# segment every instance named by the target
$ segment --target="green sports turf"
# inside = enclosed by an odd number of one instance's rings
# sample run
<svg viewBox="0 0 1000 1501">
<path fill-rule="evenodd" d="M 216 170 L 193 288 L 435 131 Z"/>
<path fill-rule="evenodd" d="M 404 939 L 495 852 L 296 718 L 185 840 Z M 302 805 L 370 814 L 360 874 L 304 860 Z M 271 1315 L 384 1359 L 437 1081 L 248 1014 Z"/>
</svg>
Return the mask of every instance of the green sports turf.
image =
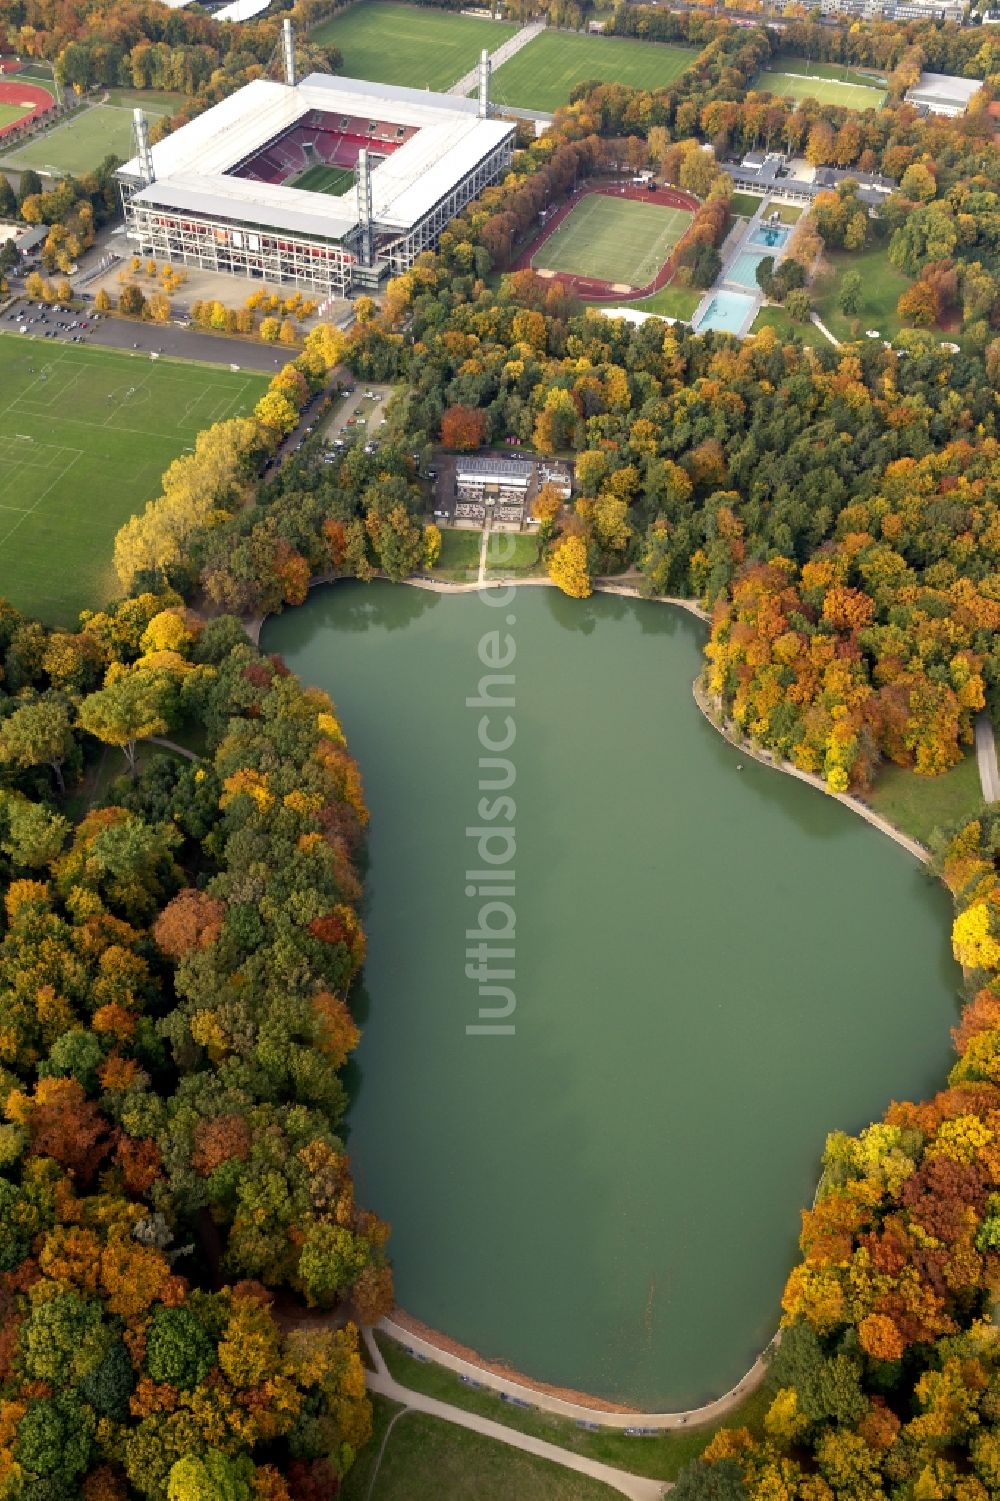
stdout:
<svg viewBox="0 0 1000 1501">
<path fill-rule="evenodd" d="M 299 189 L 338 196 L 346 192 L 354 183 L 354 174 L 351 169 L 336 167 L 318 163 L 310 167 L 291 185 Z"/>
<path fill-rule="evenodd" d="M 12 333 L 0 335 L 0 594 L 25 612 L 56 624 L 73 625 L 81 609 L 97 607 L 119 590 L 111 565 L 113 538 L 125 520 L 158 493 L 163 470 L 212 422 L 248 410 L 267 386 L 267 377 L 165 360 L 154 361 L 119 351 L 59 344 Z"/>
<path fill-rule="evenodd" d="M 695 50 L 664 44 L 624 38 L 546 32 L 539 35 L 492 73 L 491 94 L 498 103 L 541 111 L 551 111 L 568 102 L 574 86 L 585 81 L 615 82 L 650 90 L 665 87 L 684 72 L 698 55 Z"/>
<path fill-rule="evenodd" d="M 857 81 L 863 76 L 846 69 L 837 69 L 829 65 L 803 63 L 797 65 L 789 63 L 785 72 L 783 65 L 761 71 L 753 82 L 753 89 L 797 100 L 808 97 L 824 103 L 856 110 L 880 109 L 886 97 L 886 91 L 873 82 L 863 83 Z M 809 71 L 814 66 L 816 73 Z"/>
<path fill-rule="evenodd" d="M 96 105 L 87 108 L 77 115 L 3 156 L 4 163 L 16 168 L 32 168 L 41 172 L 49 170 L 79 174 L 94 170 L 108 154 L 114 154 L 127 161 L 132 155 L 132 109 L 105 105 Z M 151 119 L 163 111 L 150 109 L 146 112 Z"/>
<path fill-rule="evenodd" d="M 650 283 L 691 221 L 691 213 L 620 197 L 592 194 L 582 200 L 532 258 L 533 269 L 563 272 L 637 287 Z"/>
<path fill-rule="evenodd" d="M 516 25 L 462 16 L 456 13 L 390 3 L 383 0 L 364 0 L 325 22 L 310 33 L 311 41 L 338 46 L 343 56 L 343 73 L 348 76 L 435 90 L 446 90 L 475 65 L 484 46 L 492 51 L 519 30 Z"/>
<path fill-rule="evenodd" d="M 0 101 L 0 128 L 8 126 L 23 118 L 27 114 L 31 112 L 32 106 L 28 105 L 10 104 Z"/>
</svg>

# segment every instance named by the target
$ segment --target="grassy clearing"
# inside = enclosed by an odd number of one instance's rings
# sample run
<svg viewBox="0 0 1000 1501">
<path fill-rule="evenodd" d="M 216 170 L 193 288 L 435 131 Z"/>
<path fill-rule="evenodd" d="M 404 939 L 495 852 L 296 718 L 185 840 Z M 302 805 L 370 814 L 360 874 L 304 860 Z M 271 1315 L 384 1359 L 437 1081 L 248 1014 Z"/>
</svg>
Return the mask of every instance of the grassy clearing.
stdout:
<svg viewBox="0 0 1000 1501">
<path fill-rule="evenodd" d="M 493 76 L 491 91 L 497 103 L 549 112 L 568 102 L 574 86 L 585 81 L 617 82 L 645 90 L 665 87 L 689 67 L 697 55 L 695 50 L 633 39 L 543 32 L 501 66 Z"/>
<path fill-rule="evenodd" d="M 880 768 L 874 788 L 865 796 L 865 800 L 875 811 L 912 837 L 926 844 L 935 830 L 975 816 L 982 805 L 982 794 L 975 754 L 968 754 L 960 763 L 942 776 L 934 777 L 917 776 L 911 770 L 888 764 Z"/>
<path fill-rule="evenodd" d="M 110 565 L 114 534 L 127 518 L 159 492 L 159 478 L 170 462 L 210 423 L 250 409 L 266 387 L 266 377 L 163 360 L 154 362 L 118 351 L 62 344 L 4 333 L 0 345 L 0 594 L 26 613 L 52 624 L 73 625 L 81 608 L 98 606 L 119 589 Z"/>
<path fill-rule="evenodd" d="M 532 257 L 533 268 L 591 277 L 628 286 L 642 286 L 650 282 L 668 258 L 692 218 L 687 211 L 598 193 L 585 196 Z"/>
<path fill-rule="evenodd" d="M 896 304 L 901 293 L 911 285 L 911 279 L 891 265 L 885 246 L 878 245 L 860 252 L 829 251 L 824 258 L 825 267 L 815 281 L 812 291 L 816 311 L 838 339 L 847 341 L 864 336 L 867 329 L 877 329 L 883 337 L 893 338 L 903 326 L 896 313 Z M 850 270 L 860 271 L 863 281 L 858 314 L 847 316 L 837 306 L 837 293 L 843 276 Z"/>
<path fill-rule="evenodd" d="M 132 155 L 132 109 L 101 104 L 92 106 L 12 151 L 4 157 L 5 163 L 17 169 L 31 168 L 41 172 L 83 174 L 96 168 L 107 155 L 113 154 L 127 161 Z M 147 113 L 151 119 L 165 112 L 148 107 Z"/>
<path fill-rule="evenodd" d="M 796 337 L 808 347 L 832 349 L 832 345 L 812 322 L 801 323 L 794 321 L 782 307 L 765 307 L 760 310 L 750 330 L 753 335 L 767 328 L 773 329 L 784 342 Z"/>
<path fill-rule="evenodd" d="M 475 1433 L 418 1412 L 399 1413 L 399 1409 L 378 1399 L 376 1434 L 349 1475 L 340 1496 L 349 1501 L 415 1501 L 509 1501 L 516 1496 L 517 1501 L 611 1501 L 616 1493 L 595 1481 Z M 392 1418 L 394 1422 L 379 1463 L 379 1451 Z"/>
<path fill-rule="evenodd" d="M 31 113 L 31 106 L 0 102 L 0 129 L 13 124 Z"/>
<path fill-rule="evenodd" d="M 759 1433 L 771 1398 L 765 1387 L 748 1396 L 728 1417 L 726 1424 L 706 1425 L 690 1429 L 668 1431 L 657 1437 L 631 1437 L 618 1430 L 603 1429 L 598 1432 L 586 1431 L 570 1420 L 539 1411 L 515 1408 L 486 1391 L 467 1387 L 455 1374 L 434 1363 L 417 1361 L 394 1341 L 378 1334 L 377 1341 L 392 1375 L 403 1384 L 468 1411 L 475 1412 L 589 1458 L 656 1479 L 674 1480 L 682 1467 L 698 1456 L 721 1426 L 749 1428 Z M 514 1489 L 502 1495 L 517 1495 Z"/>
<path fill-rule="evenodd" d="M 373 1419 L 373 1431 L 371 1439 L 363 1448 L 347 1476 L 338 1495 L 338 1501 L 368 1501 L 374 1475 L 378 1465 L 383 1441 L 390 1422 L 402 1410 L 399 1405 L 378 1395 L 372 1395 Z"/>
<path fill-rule="evenodd" d="M 309 34 L 314 42 L 336 45 L 343 55 L 343 74 L 375 81 L 438 90 L 445 90 L 476 64 L 483 46 L 493 51 L 518 30 L 516 25 L 462 16 L 453 12 L 438 11 L 375 0 L 366 0 L 321 24 Z"/>
<path fill-rule="evenodd" d="M 627 304 L 632 308 L 690 322 L 704 292 L 671 283 L 650 296 Z"/>
<path fill-rule="evenodd" d="M 487 576 L 505 576 L 510 573 L 527 572 L 537 572 L 539 568 L 539 544 L 537 536 L 529 534 L 492 533 L 487 544 Z"/>
<path fill-rule="evenodd" d="M 477 576 L 482 537 L 481 531 L 443 528 L 441 553 L 437 564 L 432 571 L 433 576 L 455 582 L 465 582 Z"/>
<path fill-rule="evenodd" d="M 795 225 L 805 211 L 804 205 L 779 203 L 772 200 L 767 207 L 768 217 L 773 211 L 778 214 L 779 222 L 784 225 Z"/>
<path fill-rule="evenodd" d="M 299 189 L 338 196 L 347 191 L 353 185 L 354 175 L 353 170 L 317 163 L 307 169 L 292 185 Z"/>
<path fill-rule="evenodd" d="M 734 192 L 731 197 L 729 203 L 732 214 L 739 217 L 751 218 L 760 206 L 763 200 L 763 195 L 741 192 Z"/>
<path fill-rule="evenodd" d="M 187 96 L 179 91 L 143 90 L 116 88 L 107 91 L 107 102 L 115 107 L 133 109 L 138 106 L 150 112 L 163 113 L 173 113 L 185 103 Z"/>
</svg>

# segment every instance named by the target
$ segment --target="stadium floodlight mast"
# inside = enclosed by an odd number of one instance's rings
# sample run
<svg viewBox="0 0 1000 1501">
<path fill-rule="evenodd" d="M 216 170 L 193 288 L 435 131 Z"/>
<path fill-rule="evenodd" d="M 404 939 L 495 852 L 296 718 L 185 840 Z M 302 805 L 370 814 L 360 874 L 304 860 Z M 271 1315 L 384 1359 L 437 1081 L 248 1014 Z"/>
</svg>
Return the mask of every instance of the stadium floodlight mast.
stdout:
<svg viewBox="0 0 1000 1501">
<path fill-rule="evenodd" d="M 367 149 L 363 148 L 359 152 L 356 167 L 356 180 L 357 204 L 360 233 L 360 260 L 362 265 L 368 267 L 372 265 L 373 257 L 373 214 L 371 174 Z"/>
<path fill-rule="evenodd" d="M 286 84 L 290 87 L 295 88 L 297 81 L 293 24 L 290 18 L 285 18 L 282 23 L 281 41 L 283 65 Z"/>
<path fill-rule="evenodd" d="M 149 139 L 148 126 L 142 107 L 136 107 L 133 112 L 133 140 L 135 148 L 135 153 L 140 163 L 143 179 L 146 186 L 151 185 L 155 179 L 155 173 Z"/>
<path fill-rule="evenodd" d="M 489 114 L 489 103 L 491 68 L 490 56 L 488 50 L 482 49 L 479 65 L 478 112 L 479 118 L 486 119 Z"/>
</svg>

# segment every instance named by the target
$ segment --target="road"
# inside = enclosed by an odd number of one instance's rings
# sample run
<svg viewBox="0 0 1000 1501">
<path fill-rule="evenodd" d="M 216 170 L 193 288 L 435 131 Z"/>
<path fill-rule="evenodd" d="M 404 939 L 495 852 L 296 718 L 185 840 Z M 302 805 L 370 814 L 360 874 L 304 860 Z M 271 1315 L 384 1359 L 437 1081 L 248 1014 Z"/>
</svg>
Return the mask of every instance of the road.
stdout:
<svg viewBox="0 0 1000 1501">
<path fill-rule="evenodd" d="M 376 1371 L 365 1371 L 367 1388 L 408 1408 L 425 1413 L 565 1467 L 601 1482 L 635 1501 L 660 1501 L 670 1488 L 667 1483 L 637 1476 L 587 1458 L 494 1421 L 415 1391 L 400 1384 L 391 1376 L 369 1328 L 363 1331 L 367 1347 L 376 1365 Z"/>
<path fill-rule="evenodd" d="M 997 752 L 992 721 L 988 713 L 984 711 L 977 716 L 975 723 L 975 745 L 983 798 L 988 803 L 1000 801 L 1000 769 L 998 771 Z"/>
</svg>

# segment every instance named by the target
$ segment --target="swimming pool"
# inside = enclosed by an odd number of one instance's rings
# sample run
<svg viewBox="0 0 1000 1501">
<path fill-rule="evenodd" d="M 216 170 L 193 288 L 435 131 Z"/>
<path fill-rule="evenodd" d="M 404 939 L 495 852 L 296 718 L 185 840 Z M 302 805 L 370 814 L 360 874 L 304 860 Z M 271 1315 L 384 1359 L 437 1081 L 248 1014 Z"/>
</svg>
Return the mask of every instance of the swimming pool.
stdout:
<svg viewBox="0 0 1000 1501">
<path fill-rule="evenodd" d="M 755 299 L 744 294 L 725 291 L 716 291 L 703 316 L 696 326 L 696 332 L 717 331 L 738 334 L 755 306 Z"/>
<path fill-rule="evenodd" d="M 742 250 L 735 258 L 725 275 L 725 280 L 740 286 L 756 290 L 758 285 L 755 274 L 758 266 L 765 258 L 765 254 Z"/>
<path fill-rule="evenodd" d="M 756 228 L 753 233 L 745 243 L 749 246 L 765 249 L 776 249 L 784 246 L 790 235 L 791 230 L 784 226 L 761 223 Z"/>
</svg>

